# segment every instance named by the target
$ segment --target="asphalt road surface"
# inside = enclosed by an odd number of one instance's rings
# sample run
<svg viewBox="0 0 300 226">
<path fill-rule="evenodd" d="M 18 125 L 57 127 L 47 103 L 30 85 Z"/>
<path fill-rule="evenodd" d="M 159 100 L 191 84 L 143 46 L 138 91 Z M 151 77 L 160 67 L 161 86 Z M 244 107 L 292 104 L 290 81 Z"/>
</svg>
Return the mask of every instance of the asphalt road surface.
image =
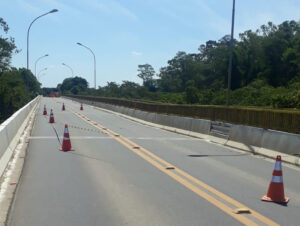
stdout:
<svg viewBox="0 0 300 226">
<path fill-rule="evenodd" d="M 21 180 L 18 186 L 7 224 L 13 226 L 68 225 L 72 226 L 95 225 L 218 225 L 300 225 L 300 171 L 294 167 L 283 165 L 283 177 L 286 195 L 291 199 L 287 206 L 261 201 L 261 197 L 266 194 L 274 166 L 274 160 L 270 160 L 202 140 L 143 125 L 116 115 L 85 105 L 83 111 L 79 110 L 79 103 L 60 98 L 42 98 L 31 136 Z M 75 151 L 65 152 L 60 151 L 65 124 L 68 124 L 72 145 Z M 49 116 L 42 116 L 43 105 L 53 109 L 56 124 L 48 124 Z M 240 207 L 247 208 L 251 213 L 237 214 L 232 211 Z M 63 101 L 66 106 L 66 111 L 61 111 Z"/>
</svg>

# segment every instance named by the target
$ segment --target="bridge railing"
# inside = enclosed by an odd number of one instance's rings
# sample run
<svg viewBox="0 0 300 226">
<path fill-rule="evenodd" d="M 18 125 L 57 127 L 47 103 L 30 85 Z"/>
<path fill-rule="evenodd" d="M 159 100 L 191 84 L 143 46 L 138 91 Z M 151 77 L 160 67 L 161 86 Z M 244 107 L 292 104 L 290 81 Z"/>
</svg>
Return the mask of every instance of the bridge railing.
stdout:
<svg viewBox="0 0 300 226">
<path fill-rule="evenodd" d="M 36 97 L 36 98 L 17 111 L 9 118 L 0 125 L 0 177 L 1 177 L 13 153 L 13 152 L 19 141 L 18 139 L 15 139 L 24 129 L 26 123 L 26 119 L 31 111 L 32 109 L 38 101 L 40 97 Z"/>
<path fill-rule="evenodd" d="M 300 111 L 294 110 L 283 110 L 269 109 L 246 107 L 235 107 L 215 106 L 193 105 L 181 105 L 157 103 L 150 103 L 146 102 L 121 99 L 89 96 L 69 95 L 64 95 L 70 97 L 75 97 L 80 99 L 116 105 L 127 107 L 144 111 L 173 115 L 211 120 L 240 125 L 250 126 L 293 133 L 300 134 Z"/>
</svg>

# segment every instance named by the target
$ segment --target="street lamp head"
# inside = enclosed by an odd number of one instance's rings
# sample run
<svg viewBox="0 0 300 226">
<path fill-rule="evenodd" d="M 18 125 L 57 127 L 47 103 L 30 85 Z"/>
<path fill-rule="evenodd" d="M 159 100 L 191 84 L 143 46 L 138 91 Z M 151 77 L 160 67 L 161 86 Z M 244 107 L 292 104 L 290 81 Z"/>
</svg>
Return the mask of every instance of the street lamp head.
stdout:
<svg viewBox="0 0 300 226">
<path fill-rule="evenodd" d="M 35 21 L 42 17 L 47 15 L 51 13 L 54 13 L 58 11 L 57 9 L 52 9 L 52 10 L 37 17 L 31 22 L 28 28 L 27 33 L 27 71 L 29 68 L 29 32 L 32 25 Z"/>
<path fill-rule="evenodd" d="M 62 65 L 65 65 L 65 63 L 62 63 Z"/>
<path fill-rule="evenodd" d="M 82 46 L 82 44 L 78 42 L 77 43 L 77 44 Z"/>
<path fill-rule="evenodd" d="M 50 55 L 46 54 L 45 57 L 49 56 Z"/>
<path fill-rule="evenodd" d="M 57 9 L 54 9 L 49 12 L 50 13 L 54 13 L 58 11 Z"/>
</svg>

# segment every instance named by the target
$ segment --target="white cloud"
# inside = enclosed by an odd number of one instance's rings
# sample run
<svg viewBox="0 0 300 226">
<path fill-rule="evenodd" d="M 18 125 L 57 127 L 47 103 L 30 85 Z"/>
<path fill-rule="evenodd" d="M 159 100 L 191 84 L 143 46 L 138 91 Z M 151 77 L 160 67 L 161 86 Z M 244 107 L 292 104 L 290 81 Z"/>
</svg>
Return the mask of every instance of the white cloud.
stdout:
<svg viewBox="0 0 300 226">
<path fill-rule="evenodd" d="M 143 55 L 141 52 L 133 51 L 130 53 L 134 56 L 139 56 Z"/>
<path fill-rule="evenodd" d="M 33 14 L 38 14 L 42 12 L 43 12 L 43 10 L 35 5 L 31 4 L 30 4 L 27 2 L 23 0 L 18 0 L 17 2 L 20 7 L 28 13 Z"/>
<path fill-rule="evenodd" d="M 49 6 L 50 7 L 56 8 L 60 11 L 65 11 L 69 12 L 73 14 L 81 14 L 81 11 L 73 7 L 71 7 L 71 6 L 60 2 L 56 0 L 39 0 L 43 3 Z"/>
<path fill-rule="evenodd" d="M 134 13 L 127 8 L 120 4 L 119 2 L 111 0 L 85 0 L 85 2 L 89 4 L 89 5 L 103 13 L 109 14 L 120 15 L 121 15 L 133 20 L 137 20 L 138 18 Z"/>
</svg>

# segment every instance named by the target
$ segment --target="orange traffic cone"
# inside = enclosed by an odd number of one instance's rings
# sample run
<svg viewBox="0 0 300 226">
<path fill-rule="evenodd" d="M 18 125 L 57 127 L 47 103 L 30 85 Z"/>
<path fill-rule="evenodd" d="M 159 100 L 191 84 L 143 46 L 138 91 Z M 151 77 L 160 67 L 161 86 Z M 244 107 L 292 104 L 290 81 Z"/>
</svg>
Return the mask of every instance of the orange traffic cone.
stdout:
<svg viewBox="0 0 300 226">
<path fill-rule="evenodd" d="M 64 135 L 62 147 L 61 146 L 60 151 L 74 151 L 74 149 L 72 148 L 69 135 L 68 126 L 69 125 L 65 124 Z"/>
<path fill-rule="evenodd" d="M 50 116 L 49 123 L 55 123 L 54 118 L 53 112 L 51 108 Z"/>
<path fill-rule="evenodd" d="M 44 105 L 43 115 L 47 115 L 46 105 Z"/>
<path fill-rule="evenodd" d="M 83 110 L 83 106 L 81 102 L 80 110 Z"/>
<path fill-rule="evenodd" d="M 62 111 L 65 111 L 65 107 L 64 102 L 62 106 Z"/>
<path fill-rule="evenodd" d="M 276 159 L 275 167 L 273 171 L 272 181 L 270 183 L 267 194 L 264 196 L 263 196 L 261 200 L 263 201 L 267 201 L 272 202 L 282 203 L 286 204 L 289 200 L 289 198 L 285 197 L 284 194 L 284 189 L 282 172 L 281 161 L 281 157 L 279 154 Z"/>
</svg>

